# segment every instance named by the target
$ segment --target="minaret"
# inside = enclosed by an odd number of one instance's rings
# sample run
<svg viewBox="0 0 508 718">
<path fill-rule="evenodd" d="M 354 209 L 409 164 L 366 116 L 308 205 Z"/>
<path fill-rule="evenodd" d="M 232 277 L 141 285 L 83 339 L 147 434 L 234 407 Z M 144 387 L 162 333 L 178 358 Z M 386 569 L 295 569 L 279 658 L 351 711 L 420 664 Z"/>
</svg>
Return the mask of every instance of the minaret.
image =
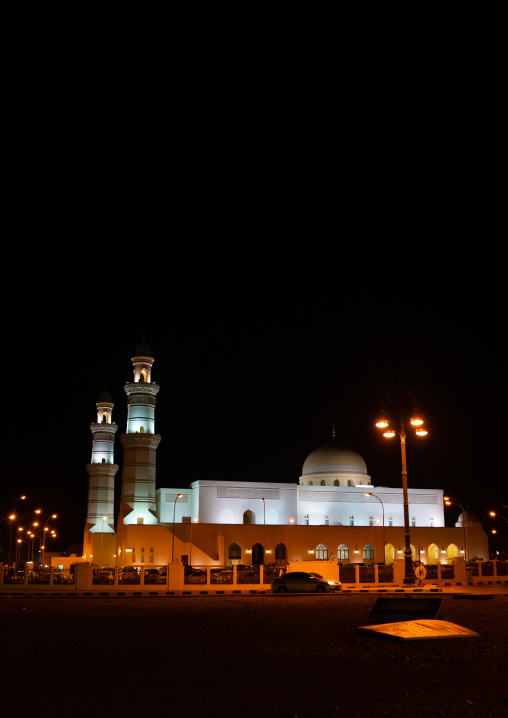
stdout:
<svg viewBox="0 0 508 718">
<path fill-rule="evenodd" d="M 111 394 L 104 389 L 96 403 L 97 411 L 97 422 L 91 423 L 90 427 L 93 437 L 91 463 L 86 466 L 89 477 L 88 506 L 84 545 L 84 554 L 93 553 L 93 541 L 89 534 L 115 534 L 114 521 L 114 480 L 119 466 L 114 463 L 114 440 L 118 425 L 112 422 L 112 414 L 113 404 Z"/>
<path fill-rule="evenodd" d="M 159 385 L 151 380 L 151 370 L 154 360 L 149 346 L 145 343 L 138 345 L 132 358 L 134 373 L 133 381 L 126 384 L 125 389 L 128 399 L 127 431 L 120 438 L 124 451 L 121 500 L 119 522 L 124 525 L 137 524 L 157 524 L 155 491 L 156 483 L 156 450 L 161 438 L 155 431 L 155 410 L 156 396 L 159 390 Z"/>
</svg>

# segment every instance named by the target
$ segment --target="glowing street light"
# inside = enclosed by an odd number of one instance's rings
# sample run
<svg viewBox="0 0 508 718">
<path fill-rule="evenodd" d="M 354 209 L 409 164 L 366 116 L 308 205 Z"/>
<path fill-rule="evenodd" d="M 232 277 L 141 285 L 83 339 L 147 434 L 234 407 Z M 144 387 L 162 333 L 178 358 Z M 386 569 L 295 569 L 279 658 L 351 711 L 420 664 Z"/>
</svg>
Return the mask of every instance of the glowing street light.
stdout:
<svg viewBox="0 0 508 718">
<path fill-rule="evenodd" d="M 17 523 L 17 531 L 23 531 L 23 528 L 19 526 L 21 522 L 25 516 L 27 516 L 32 513 L 39 514 L 41 513 L 41 509 L 37 509 L 37 510 L 28 511 L 21 516 Z M 14 568 L 16 572 L 17 569 L 18 563 L 19 548 L 19 537 L 18 541 L 16 549 L 15 560 L 15 564 Z M 18 534 L 18 538 L 19 536 L 19 532 Z"/>
<path fill-rule="evenodd" d="M 176 503 L 178 499 L 183 497 L 183 493 L 182 495 L 181 493 L 176 496 L 174 503 L 173 525 L 172 538 L 172 562 L 174 562 L 174 543 L 175 523 Z"/>
<path fill-rule="evenodd" d="M 14 512 L 17 502 L 20 501 L 26 500 L 26 496 L 21 494 L 14 502 L 11 510 L 11 514 L 9 517 L 11 521 L 9 540 L 9 552 L 8 556 L 9 566 L 9 572 L 11 567 L 11 557 L 12 535 L 12 521 L 14 521 L 16 517 Z M 16 554 L 17 552 L 17 545 L 16 547 Z"/>
<path fill-rule="evenodd" d="M 406 438 L 403 406 L 409 398 L 413 401 L 413 412 L 410 424 L 415 427 L 417 436 L 423 436 L 428 433 L 423 427 L 423 421 L 414 404 L 414 399 L 411 392 L 389 396 L 388 394 L 387 404 L 394 404 L 398 412 L 400 423 L 400 432 L 402 471 L 403 495 L 404 533 L 405 538 L 404 545 L 404 556 L 405 566 L 403 584 L 414 584 L 414 577 L 410 539 L 407 479 L 406 444 Z M 383 436 L 387 438 L 392 438 L 397 434 L 392 427 L 389 420 L 383 411 L 376 424 L 377 427 L 383 430 Z"/>
<path fill-rule="evenodd" d="M 493 511 L 490 511 L 489 514 L 492 517 L 500 518 L 503 519 L 508 525 L 508 519 L 504 516 Z"/>
<path fill-rule="evenodd" d="M 383 563 L 385 563 L 385 525 L 384 510 L 384 506 L 383 502 L 379 496 L 374 494 L 370 492 L 365 492 L 365 496 L 376 498 L 380 502 L 382 509 L 382 525 L 383 533 L 382 531 L 383 551 Z"/>
<path fill-rule="evenodd" d="M 458 500 L 444 495 L 443 499 L 446 505 L 454 505 L 460 507 L 462 511 L 463 522 L 464 532 L 464 539 L 466 551 L 466 561 L 469 561 L 468 531 L 468 519 L 467 514 L 462 504 Z"/>
</svg>

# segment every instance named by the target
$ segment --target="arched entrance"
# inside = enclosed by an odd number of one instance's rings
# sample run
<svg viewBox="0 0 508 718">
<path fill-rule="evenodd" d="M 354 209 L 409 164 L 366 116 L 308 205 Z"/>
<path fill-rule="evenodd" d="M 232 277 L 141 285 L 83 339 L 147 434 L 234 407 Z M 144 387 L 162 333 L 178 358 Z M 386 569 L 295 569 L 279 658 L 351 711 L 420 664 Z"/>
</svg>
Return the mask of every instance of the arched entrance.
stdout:
<svg viewBox="0 0 508 718">
<path fill-rule="evenodd" d="M 255 523 L 255 518 L 254 513 L 250 510 L 246 510 L 243 514 L 243 524 L 246 525 L 251 525 Z"/>
<path fill-rule="evenodd" d="M 435 543 L 431 543 L 428 548 L 428 565 L 436 565 L 439 561 L 439 547 Z"/>
<path fill-rule="evenodd" d="M 252 547 L 252 565 L 264 565 L 264 548 L 261 544 L 257 543 Z"/>
<path fill-rule="evenodd" d="M 391 544 L 386 544 L 385 549 L 385 564 L 391 564 L 394 562 L 395 558 L 395 547 Z"/>
<path fill-rule="evenodd" d="M 456 544 L 450 544 L 447 548 L 447 555 L 448 563 L 451 564 L 453 563 L 453 559 L 458 557 L 459 555 L 459 550 Z"/>
</svg>

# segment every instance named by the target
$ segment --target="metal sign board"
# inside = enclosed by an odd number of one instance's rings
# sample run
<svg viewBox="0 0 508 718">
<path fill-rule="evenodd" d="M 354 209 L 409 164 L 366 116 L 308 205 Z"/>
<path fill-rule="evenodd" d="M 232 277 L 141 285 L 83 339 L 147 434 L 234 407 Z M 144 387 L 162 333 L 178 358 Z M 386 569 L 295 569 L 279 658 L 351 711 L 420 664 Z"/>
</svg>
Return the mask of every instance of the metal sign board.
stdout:
<svg viewBox="0 0 508 718">
<path fill-rule="evenodd" d="M 371 633 L 379 636 L 401 641 L 446 639 L 461 638 L 478 638 L 479 634 L 466 628 L 447 621 L 435 620 L 415 620 L 358 627 L 357 631 L 365 633 Z"/>
</svg>

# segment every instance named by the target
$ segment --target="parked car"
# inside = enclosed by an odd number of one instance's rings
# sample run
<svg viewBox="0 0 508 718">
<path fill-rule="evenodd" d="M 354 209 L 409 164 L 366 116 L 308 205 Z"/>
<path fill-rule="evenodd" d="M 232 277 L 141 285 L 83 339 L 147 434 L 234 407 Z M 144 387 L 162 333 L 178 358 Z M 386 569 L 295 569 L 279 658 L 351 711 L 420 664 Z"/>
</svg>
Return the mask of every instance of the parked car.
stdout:
<svg viewBox="0 0 508 718">
<path fill-rule="evenodd" d="M 274 593 L 297 592 L 324 592 L 341 590 L 341 583 L 323 578 L 320 574 L 303 572 L 290 572 L 273 580 L 271 584 L 271 588 Z"/>
</svg>

